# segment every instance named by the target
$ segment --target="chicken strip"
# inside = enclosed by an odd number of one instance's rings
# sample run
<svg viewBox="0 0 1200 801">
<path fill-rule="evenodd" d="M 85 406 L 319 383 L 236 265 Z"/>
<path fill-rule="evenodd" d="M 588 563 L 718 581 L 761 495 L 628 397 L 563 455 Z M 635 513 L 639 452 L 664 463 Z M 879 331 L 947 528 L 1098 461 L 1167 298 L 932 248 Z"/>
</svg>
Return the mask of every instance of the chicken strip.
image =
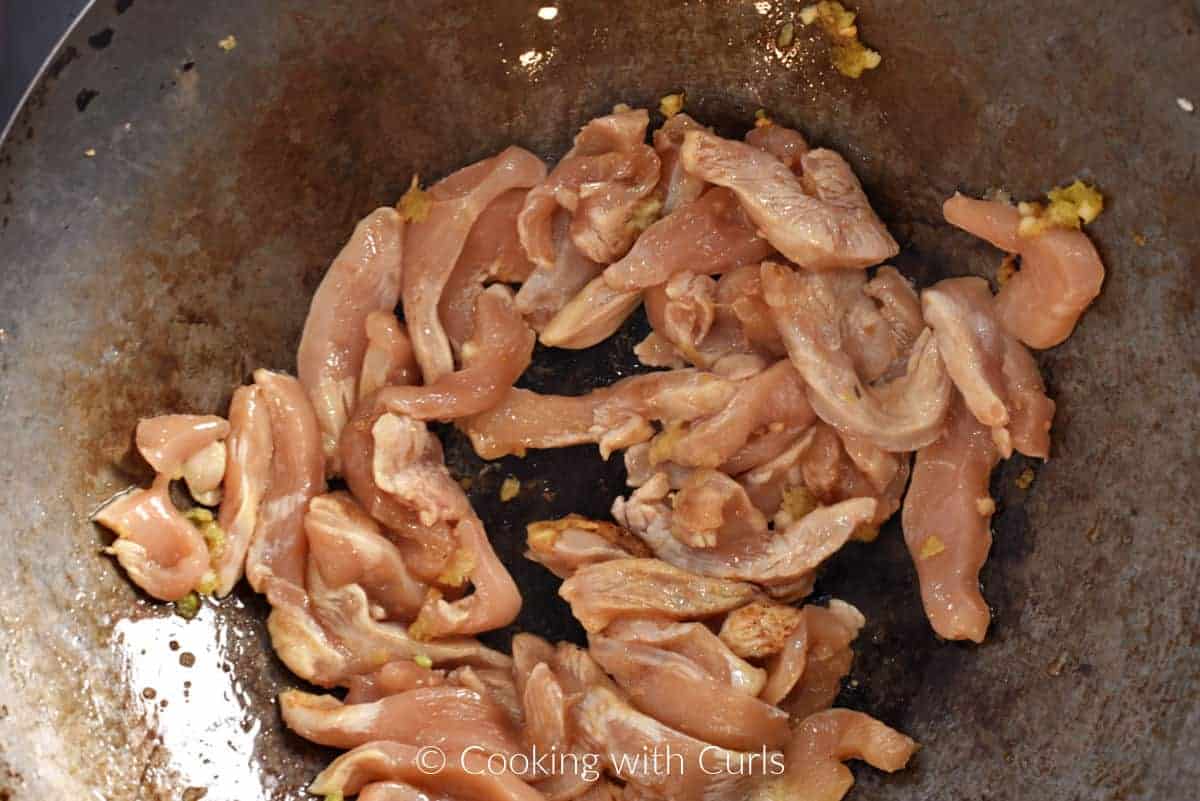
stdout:
<svg viewBox="0 0 1200 801">
<path fill-rule="evenodd" d="M 365 326 L 367 345 L 363 356 L 362 367 L 358 384 L 359 401 L 388 386 L 408 386 L 423 383 L 406 327 L 389 312 L 372 312 L 367 315 Z"/>
<path fill-rule="evenodd" d="M 604 631 L 605 636 L 627 643 L 634 643 L 677 654 L 700 668 L 708 675 L 730 689 L 751 696 L 758 696 L 767 680 L 766 672 L 741 658 L 703 623 L 683 623 L 654 618 L 623 618 L 613 621 Z"/>
<path fill-rule="evenodd" d="M 934 630 L 945 639 L 983 641 L 990 619 L 990 610 L 979 589 L 979 574 L 991 545 L 990 521 L 995 505 L 988 492 L 990 472 L 1000 457 L 989 430 L 979 423 L 960 399 L 953 406 L 942 437 L 918 451 L 909 491 L 905 497 L 902 522 L 906 542 L 919 576 L 923 606 Z"/>
<path fill-rule="evenodd" d="M 544 180 L 530 192 L 518 219 L 520 239 L 529 258 L 539 267 L 549 268 L 555 261 L 556 243 L 554 218 L 560 208 L 571 213 L 569 236 L 583 255 L 595 262 L 610 263 L 624 254 L 635 238 L 637 229 L 629 224 L 639 203 L 652 191 L 658 182 L 660 165 L 658 156 L 644 141 L 649 119 L 648 111 L 641 109 L 617 112 L 589 121 L 576 136 L 573 146 Z"/>
<path fill-rule="evenodd" d="M 801 722 L 786 751 L 786 773 L 777 779 L 767 779 L 751 799 L 795 798 L 799 801 L 841 801 L 854 783 L 853 773 L 842 762 L 851 759 L 861 759 L 876 768 L 890 773 L 902 769 L 919 747 L 913 740 L 863 713 L 844 709 L 831 709 L 808 717 Z"/>
<path fill-rule="evenodd" d="M 517 233 L 517 219 L 528 191 L 524 189 L 511 189 L 501 195 L 483 210 L 471 228 L 458 259 L 443 291 L 439 304 L 439 315 L 455 355 L 459 357 L 462 345 L 470 339 L 473 331 L 475 301 L 489 280 L 520 283 L 528 278 L 534 267 L 525 254 Z"/>
<path fill-rule="evenodd" d="M 1021 269 L 1007 281 L 996 297 L 996 316 L 1004 329 L 1030 347 L 1041 349 L 1057 346 L 1070 335 L 1083 312 L 1099 294 L 1105 275 L 1103 263 L 1089 237 L 1080 230 L 1053 227 L 1029 237 L 1018 235 L 1020 216 L 1016 208 L 1004 203 L 971 199 L 957 193 L 943 205 L 943 213 L 948 222 L 1011 253 L 1018 253 L 1021 258 Z"/>
<path fill-rule="evenodd" d="M 697 576 L 658 560 L 630 558 L 593 564 L 579 570 L 561 585 L 559 593 L 571 606 L 573 614 L 588 632 L 600 632 L 614 620 L 622 617 L 656 615 L 678 620 L 705 618 L 725 612 L 743 604 L 756 594 L 755 588 L 746 583 Z"/>
<path fill-rule="evenodd" d="M 1001 329 L 993 314 L 992 294 L 986 280 L 978 277 L 962 277 L 942 280 L 922 293 L 921 300 L 924 317 L 931 327 L 949 374 L 967 406 L 981 424 L 992 428 L 1007 426 L 1009 419 L 1003 369 L 1008 337 Z"/>
<path fill-rule="evenodd" d="M 352 677 L 374 672 L 389 662 L 428 658 L 433 665 L 472 665 L 507 668 L 512 662 L 508 657 L 483 646 L 474 638 L 450 637 L 430 642 L 419 642 L 410 635 L 407 627 L 400 623 L 377 621 L 370 614 L 370 602 L 362 588 L 353 584 L 334 589 L 325 586 L 315 566 L 309 572 L 307 591 L 288 582 L 272 577 L 267 582 L 267 596 L 272 608 L 267 623 L 273 646 L 280 659 L 296 676 L 322 687 L 346 686 Z"/>
<path fill-rule="evenodd" d="M 522 389 L 511 389 L 499 405 L 461 423 L 479 456 L 487 460 L 513 454 L 522 455 L 529 448 L 554 448 L 587 443 L 600 443 L 602 456 L 650 439 L 655 433 L 648 421 L 687 421 L 712 414 L 725 406 L 733 395 L 735 384 L 708 373 L 689 370 L 677 370 L 630 377 L 581 396 L 544 395 Z"/>
<path fill-rule="evenodd" d="M 349 705 L 368 703 L 421 687 L 436 687 L 446 683 L 446 671 L 422 666 L 408 660 L 391 661 L 379 669 L 366 674 L 351 677 L 347 683 L 348 690 L 343 702 Z"/>
<path fill-rule="evenodd" d="M 150 489 L 133 489 L 110 501 L 93 516 L 93 520 L 116 533 L 118 538 L 105 551 L 115 556 L 132 581 L 153 597 L 166 601 L 177 601 L 196 589 L 209 569 L 209 551 L 199 530 L 176 509 L 169 496 L 170 475 L 161 472 Z"/>
<path fill-rule="evenodd" d="M 850 356 L 842 348 L 840 309 L 830 297 L 829 274 L 813 272 L 800 273 L 766 261 L 762 267 L 764 294 L 793 362 L 808 387 L 808 398 L 818 416 L 841 431 L 864 437 L 884 450 L 909 451 L 933 441 L 939 435 L 953 389 L 935 341 L 927 332 L 916 342 L 906 375 L 880 386 L 870 387 L 863 383 Z"/>
<path fill-rule="evenodd" d="M 325 457 L 319 424 L 308 397 L 299 381 L 285 374 L 259 369 L 254 372 L 255 384 L 260 388 L 269 416 L 273 448 L 270 484 L 259 508 L 258 521 L 247 553 L 245 575 L 256 592 L 264 592 L 268 577 L 273 576 L 303 588 L 308 550 L 303 525 L 304 517 L 309 500 L 325 491 Z"/>
<path fill-rule="evenodd" d="M 358 382 L 367 345 L 366 320 L 371 312 L 392 312 L 400 297 L 405 222 L 394 208 L 384 207 L 376 210 L 359 222 L 347 243 L 333 261 L 312 299 L 297 353 L 297 374 L 311 403 L 320 427 L 322 446 L 331 476 L 339 474 L 337 442 L 358 398 Z"/>
<path fill-rule="evenodd" d="M 156 472 L 166 474 L 172 479 L 182 478 L 188 461 L 211 445 L 226 439 L 230 431 L 230 425 L 225 419 L 211 415 L 195 415 L 174 414 L 141 419 L 136 427 L 135 444 L 140 454 Z"/>
<path fill-rule="evenodd" d="M 697 199 L 650 226 L 637 240 L 627 255 L 604 270 L 603 278 L 614 291 L 634 291 L 665 283 L 671 276 L 680 272 L 723 273 L 745 264 L 759 263 L 773 252 L 771 245 L 757 233 L 755 225 L 746 215 L 732 191 L 714 186 Z"/>
<path fill-rule="evenodd" d="M 428 587 L 411 574 L 399 549 L 383 534 L 379 525 L 345 492 L 334 492 L 313 498 L 303 521 L 314 563 L 328 587 L 336 588 L 349 584 L 360 585 L 381 614 L 381 619 L 410 620 L 415 617 L 425 598 Z"/>
<path fill-rule="evenodd" d="M 806 397 L 804 382 L 792 364 L 784 360 L 739 384 L 730 402 L 719 413 L 697 421 L 678 433 L 670 431 L 659 440 L 661 457 L 686 466 L 715 468 L 733 457 L 754 435 L 764 429 L 777 428 L 804 429 L 816 419 Z"/>
<path fill-rule="evenodd" d="M 622 780 L 651 792 L 656 797 L 713 801 L 732 801 L 745 798 L 754 774 L 763 772 L 765 760 L 772 756 L 765 752 L 746 753 L 727 750 L 686 735 L 637 710 L 613 691 L 605 688 L 593 688 L 586 693 L 574 708 L 574 718 L 590 750 L 603 755 L 612 774 Z M 668 749 L 672 757 L 669 765 L 665 759 Z"/>
<path fill-rule="evenodd" d="M 505 770 L 491 769 L 486 755 L 471 751 L 447 753 L 444 767 L 431 773 L 429 763 L 421 759 L 422 751 L 417 747 L 394 742 L 378 741 L 364 744 L 340 756 L 315 778 L 308 790 L 311 794 L 327 796 L 338 794 L 348 796 L 357 794 L 365 787 L 379 783 L 400 781 L 428 790 L 432 799 L 443 793 L 452 798 L 474 801 L 545 801 L 543 796 L 514 774 Z"/>
<path fill-rule="evenodd" d="M 661 166 L 659 182 L 653 194 L 662 201 L 661 213 L 664 218 L 700 197 L 707 185 L 703 180 L 689 173 L 683 168 L 680 152 L 686 133 L 693 130 L 705 130 L 705 128 L 685 113 L 678 113 L 667 119 L 659 129 L 654 132 L 652 139 L 654 148 L 659 157 Z"/>
<path fill-rule="evenodd" d="M 239 387 L 234 393 L 230 404 L 229 417 L 230 433 L 228 438 L 223 500 L 218 514 L 218 524 L 223 534 L 222 543 L 212 553 L 212 566 L 217 579 L 215 593 L 219 598 L 228 595 L 242 576 L 249 547 L 258 522 L 262 502 L 267 493 L 272 474 L 273 448 L 271 420 L 263 390 L 256 385 Z"/>
<path fill-rule="evenodd" d="M 535 330 L 544 334 L 554 319 L 565 311 L 572 300 L 600 275 L 603 265 L 587 257 L 576 245 L 569 233 L 572 218 L 566 211 L 557 210 L 551 222 L 554 241 L 554 257 L 551 263 L 537 266 L 523 283 L 516 296 L 517 308 Z M 550 339 L 557 337 L 553 331 Z"/>
<path fill-rule="evenodd" d="M 690 736 L 726 748 L 749 751 L 763 746 L 778 747 L 787 741 L 790 733 L 787 714 L 755 697 L 737 691 L 707 673 L 702 667 L 681 654 L 637 643 L 623 641 L 600 635 L 590 635 L 588 652 L 612 676 L 638 708 L 659 722 Z M 694 703 L 697 698 L 707 699 L 704 704 Z"/>
<path fill-rule="evenodd" d="M 798 131 L 774 123 L 769 125 L 753 127 L 745 136 L 746 143 L 774 156 L 790 170 L 799 176 L 803 170 L 800 158 L 810 151 L 807 142 Z"/>
<path fill-rule="evenodd" d="M 627 531 L 609 522 L 592 520 L 573 514 L 557 520 L 538 521 L 527 525 L 527 558 L 544 566 L 560 578 L 568 578 L 581 567 L 599 562 L 632 557 L 647 557 L 651 554 L 643 543 Z"/>
<path fill-rule="evenodd" d="M 427 219 L 409 226 L 406 238 L 402 293 L 405 316 L 414 351 L 426 383 L 431 384 L 454 370 L 454 359 L 448 338 L 439 318 L 439 304 L 446 285 L 460 257 L 472 227 L 481 214 L 490 204 L 511 189 L 532 187 L 545 177 L 545 166 L 536 156 L 518 147 L 509 147 L 500 154 L 457 171 L 429 189 L 432 202 Z"/>
<path fill-rule="evenodd" d="M 296 690 L 286 690 L 278 696 L 284 725 L 302 737 L 317 744 L 343 749 L 352 749 L 376 740 L 387 740 L 415 746 L 436 746 L 450 752 L 459 752 L 473 745 L 484 754 L 501 754 L 507 757 L 522 751 L 519 737 L 502 709 L 472 690 L 444 685 L 412 689 L 369 703 L 347 704 L 330 695 L 316 695 Z"/>
<path fill-rule="evenodd" d="M 681 156 L 687 171 L 710 182 L 733 190 L 748 215 L 769 242 L 788 259 L 806 269 L 859 268 L 877 264 L 897 254 L 899 247 L 872 209 L 849 165 L 835 152 L 824 149 L 811 150 L 798 157 L 803 176 L 798 177 L 782 161 L 759 148 L 702 131 L 687 133 Z"/>
<path fill-rule="evenodd" d="M 854 655 L 851 645 L 865 624 L 865 619 L 858 609 L 843 601 L 832 599 L 827 607 L 808 605 L 804 607 L 806 648 L 802 665 L 794 661 L 797 654 L 786 651 L 768 665 L 769 679 L 763 698 L 772 697 L 796 719 L 802 720 L 814 713 L 830 708 L 841 689 L 841 682 L 850 670 Z"/>
</svg>

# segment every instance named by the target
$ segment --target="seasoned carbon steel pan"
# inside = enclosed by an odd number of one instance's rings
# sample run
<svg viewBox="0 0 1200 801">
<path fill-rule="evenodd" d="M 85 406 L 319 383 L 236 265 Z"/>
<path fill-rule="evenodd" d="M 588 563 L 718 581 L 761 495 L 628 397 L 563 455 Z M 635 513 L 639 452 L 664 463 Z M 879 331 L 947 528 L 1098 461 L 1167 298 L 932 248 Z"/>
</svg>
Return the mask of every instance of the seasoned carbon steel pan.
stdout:
<svg viewBox="0 0 1200 801">
<path fill-rule="evenodd" d="M 996 622 L 983 647 L 938 642 L 925 622 L 897 524 L 873 544 L 848 547 L 826 570 L 818 589 L 858 604 L 869 620 L 842 704 L 870 712 L 925 744 L 912 769 L 891 778 L 861 769 L 854 799 L 971 801 L 1193 799 L 1200 784 L 1198 605 L 1200 329 L 1196 288 L 1200 250 L 1200 118 L 1176 98 L 1200 101 L 1200 14 L 1194 1 L 861 2 L 861 36 L 884 55 L 882 67 L 853 82 L 829 68 L 827 42 L 805 29 L 782 51 L 775 40 L 800 3 L 416 0 L 311 3 L 298 0 L 103 0 L 93 6 L 46 67 L 0 148 L 0 406 L 3 429 L 0 506 L 0 799 L 295 799 L 330 754 L 282 731 L 273 697 L 294 682 L 267 648 L 262 601 L 244 592 L 186 622 L 140 596 L 100 551 L 107 538 L 87 518 L 103 498 L 148 474 L 130 448 L 136 418 L 169 410 L 219 412 L 253 365 L 290 369 L 308 299 L 330 259 L 364 212 L 398 197 L 415 171 L 430 180 L 514 142 L 556 158 L 580 123 L 622 101 L 638 106 L 686 88 L 689 113 L 727 133 L 741 133 L 759 108 L 846 154 L 904 249 L 897 263 L 922 284 L 954 274 L 995 275 L 999 253 L 942 223 L 940 202 L 957 188 L 977 195 L 995 186 L 1026 198 L 1080 176 L 1102 188 L 1109 207 L 1090 230 L 1109 268 L 1105 289 L 1067 344 L 1039 355 L 1058 409 L 1051 457 L 1026 490 L 1015 484 L 1028 462 L 1012 459 L 994 476 L 996 545 L 982 579 Z M 541 453 L 486 466 L 448 432 L 451 468 L 475 478 L 470 495 L 527 598 L 518 627 L 556 637 L 579 636 L 546 571 L 520 558 L 525 521 L 574 511 L 601 516 L 623 483 L 622 467 L 585 448 Z M 543 390 L 577 393 L 638 369 L 630 351 L 645 321 L 634 320 L 617 338 L 585 352 L 541 352 L 524 383 Z M 497 488 L 509 474 L 523 481 L 519 498 L 501 504 Z"/>
</svg>

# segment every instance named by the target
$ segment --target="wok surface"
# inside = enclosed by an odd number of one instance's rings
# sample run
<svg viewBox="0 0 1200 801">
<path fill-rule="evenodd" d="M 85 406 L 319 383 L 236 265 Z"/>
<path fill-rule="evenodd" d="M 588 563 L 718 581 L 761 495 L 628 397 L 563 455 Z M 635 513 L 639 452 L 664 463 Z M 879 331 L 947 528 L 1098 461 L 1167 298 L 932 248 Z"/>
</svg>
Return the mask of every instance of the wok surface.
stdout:
<svg viewBox="0 0 1200 801">
<path fill-rule="evenodd" d="M 296 682 L 269 653 L 262 601 L 243 592 L 188 623 L 139 596 L 100 549 L 108 540 L 86 518 L 111 493 L 148 476 L 130 446 L 136 418 L 166 411 L 222 411 L 233 387 L 258 365 L 290 370 L 309 295 L 356 220 L 376 205 L 395 201 L 414 171 L 432 179 L 515 141 L 549 158 L 561 155 L 578 125 L 620 101 L 655 106 L 660 95 L 686 88 L 689 113 L 727 133 L 741 133 L 759 107 L 848 156 L 904 250 L 897 264 L 922 284 L 957 273 L 994 276 L 1000 254 L 943 224 L 939 203 L 957 188 L 977 195 L 997 185 L 1024 199 L 1079 176 L 1099 184 L 1110 205 L 1091 230 L 1110 272 L 1102 295 L 1067 344 L 1039 356 L 1058 407 L 1051 458 L 1026 492 L 1013 483 L 1027 463 L 1014 458 L 996 473 L 996 542 L 983 581 L 996 621 L 984 647 L 939 643 L 926 625 L 896 522 L 872 546 L 852 545 L 832 563 L 818 588 L 858 604 L 869 618 L 844 704 L 873 713 L 925 744 L 912 769 L 890 778 L 862 769 L 853 799 L 1189 799 L 1200 782 L 1197 623 L 1199 320 L 1195 285 L 1200 244 L 1200 116 L 1179 109 L 1178 95 L 1200 102 L 1200 12 L 1192 1 L 1139 2 L 861 2 L 863 38 L 884 55 L 883 67 L 853 83 L 830 71 L 824 40 L 805 30 L 782 52 L 774 40 L 799 3 L 571 1 L 549 22 L 528 2 L 139 2 L 106 0 L 93 6 L 45 73 L 0 150 L 0 400 L 7 454 L 0 466 L 6 557 L 0 565 L 0 799 L 101 798 L 247 800 L 296 798 L 330 754 L 282 731 L 273 697 Z M 578 635 L 546 572 L 520 558 L 525 521 L 572 511 L 601 515 L 622 486 L 622 468 L 585 449 L 538 453 L 485 468 L 461 441 L 448 443 L 453 470 L 476 477 L 471 496 L 526 594 L 520 627 L 555 637 Z M 612 341 L 582 353 L 543 353 L 525 382 L 541 389 L 576 393 L 632 371 L 637 322 Z M 496 492 L 507 474 L 523 479 L 519 499 L 501 505 Z M 114 35 L 102 49 L 87 40 L 107 27 Z"/>
</svg>

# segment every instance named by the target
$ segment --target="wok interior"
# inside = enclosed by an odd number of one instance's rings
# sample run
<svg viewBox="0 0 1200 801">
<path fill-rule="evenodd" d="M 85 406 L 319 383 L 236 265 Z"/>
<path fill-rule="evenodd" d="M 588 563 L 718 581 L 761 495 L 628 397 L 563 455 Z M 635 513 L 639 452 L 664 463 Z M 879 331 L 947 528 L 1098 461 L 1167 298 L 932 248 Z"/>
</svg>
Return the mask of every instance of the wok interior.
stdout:
<svg viewBox="0 0 1200 801">
<path fill-rule="evenodd" d="M 921 285 L 954 274 L 994 275 L 1000 254 L 941 223 L 940 201 L 957 188 L 977 194 L 999 185 L 1024 198 L 1080 175 L 1098 182 L 1114 202 L 1092 231 L 1111 272 L 1105 291 L 1070 342 L 1040 358 L 1059 408 L 1052 457 L 1028 492 L 1013 484 L 1026 462 L 1013 458 L 994 477 L 996 543 L 982 579 L 996 622 L 984 648 L 938 643 L 925 623 L 895 521 L 875 544 L 850 546 L 829 565 L 817 589 L 855 603 L 869 619 L 843 703 L 872 713 L 926 745 L 913 771 L 890 779 L 863 770 L 856 797 L 1017 799 L 1053 786 L 1065 797 L 1170 798 L 1197 779 L 1195 708 L 1184 701 L 1196 678 L 1194 603 L 1197 457 L 1195 416 L 1180 411 L 1196 394 L 1195 315 L 1196 183 L 1188 181 L 1200 139 L 1159 81 L 1194 64 L 1196 11 L 1186 3 L 1166 4 L 1153 42 L 1139 10 L 1116 2 L 1011 5 L 967 10 L 950 3 L 862 4 L 861 36 L 884 56 L 884 67 L 853 83 L 828 68 L 826 44 L 814 34 L 781 51 L 775 37 L 794 9 L 777 4 L 564 3 L 554 21 L 538 17 L 538 3 L 373 4 L 365 10 L 271 1 L 249 10 L 230 0 L 198 9 L 96 7 L 67 43 L 77 54 L 47 74 L 5 144 L 0 174 L 10 194 L 0 246 L 9 256 L 0 302 L 6 332 L 2 394 L 8 406 L 11 552 L 0 594 L 8 636 L 0 676 L 0 759 L 9 770 L 0 797 L 62 797 L 69 791 L 152 798 L 207 786 L 209 798 L 294 798 L 329 755 L 280 730 L 273 698 L 296 681 L 275 661 L 265 640 L 263 602 L 244 592 L 188 624 L 138 597 L 98 549 L 106 541 L 86 517 L 110 493 L 147 477 L 128 441 L 137 417 L 168 411 L 221 411 L 251 365 L 290 369 L 308 299 L 333 254 L 365 211 L 398 198 L 414 171 L 431 180 L 515 141 L 548 158 L 560 156 L 579 124 L 619 102 L 654 107 L 661 94 L 686 89 L 689 114 L 727 134 L 742 133 L 759 107 L 847 157 L 904 250 L 895 263 Z M 521 557 L 525 521 L 576 512 L 601 516 L 623 485 L 622 467 L 587 448 L 547 451 L 486 466 L 447 429 L 447 461 L 458 474 L 476 476 L 470 497 L 527 599 L 517 627 L 555 639 L 579 636 L 549 574 Z M 646 325 L 639 315 L 618 336 L 586 352 L 539 351 L 524 386 L 577 394 L 636 370 L 632 349 Z M 111 49 L 90 51 L 83 40 L 107 24 L 117 31 Z M 509 474 L 523 481 L 519 499 L 501 504 L 497 488 Z M 83 116 L 70 101 L 82 87 L 101 91 Z M 241 44 L 227 53 L 215 43 L 232 32 Z"/>
</svg>

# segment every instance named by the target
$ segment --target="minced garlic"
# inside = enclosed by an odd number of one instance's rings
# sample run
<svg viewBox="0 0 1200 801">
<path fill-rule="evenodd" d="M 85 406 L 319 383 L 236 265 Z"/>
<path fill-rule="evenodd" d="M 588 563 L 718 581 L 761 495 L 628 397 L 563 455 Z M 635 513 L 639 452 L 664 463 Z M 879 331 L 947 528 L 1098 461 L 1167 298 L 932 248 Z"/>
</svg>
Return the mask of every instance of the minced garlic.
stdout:
<svg viewBox="0 0 1200 801">
<path fill-rule="evenodd" d="M 408 222 L 423 222 L 429 215 L 433 201 L 428 192 L 421 188 L 418 176 L 414 174 L 409 188 L 397 204 L 397 208 L 403 218 Z"/>
<path fill-rule="evenodd" d="M 660 100 L 659 107 L 660 113 L 669 118 L 679 113 L 683 110 L 686 97 L 686 92 L 664 95 Z"/>
<path fill-rule="evenodd" d="M 936 535 L 930 535 L 924 542 L 921 547 L 919 553 L 919 558 L 923 560 L 931 558 L 944 552 L 946 548 L 945 543 Z"/>
<path fill-rule="evenodd" d="M 461 587 L 466 583 L 475 566 L 475 556 L 472 550 L 464 548 L 458 548 L 452 554 L 437 579 L 437 583 L 450 587 Z"/>
<path fill-rule="evenodd" d="M 659 219 L 663 206 L 662 199 L 651 197 L 642 200 L 634 207 L 629 221 L 627 225 L 631 231 L 640 233 L 644 231 L 652 224 Z"/>
<path fill-rule="evenodd" d="M 515 498 L 519 495 L 521 486 L 520 481 L 516 478 L 511 476 L 504 479 L 501 485 L 499 495 L 501 502 L 508 502 Z"/>
<path fill-rule="evenodd" d="M 433 665 L 432 658 L 425 654 L 418 654 L 413 657 L 413 662 L 418 666 L 425 669 L 431 669 Z"/>
<path fill-rule="evenodd" d="M 1029 488 L 1033 482 L 1035 477 L 1035 474 L 1032 468 L 1026 467 L 1019 475 L 1016 480 L 1015 483 L 1018 488 L 1023 490 Z"/>
<path fill-rule="evenodd" d="M 756 128 L 760 128 L 767 127 L 774 124 L 773 119 L 768 114 L 765 109 L 760 108 L 755 113 L 755 120 L 754 124 Z"/>
<path fill-rule="evenodd" d="M 848 10 L 837 0 L 823 0 L 813 5 L 808 6 L 801 11 L 801 21 L 806 26 L 818 21 L 825 31 L 834 38 L 831 55 L 833 66 L 842 74 L 851 78 L 859 78 L 864 71 L 876 68 L 882 61 L 879 53 L 864 46 L 858 37 L 858 29 L 855 23 L 856 13 Z"/>
</svg>

